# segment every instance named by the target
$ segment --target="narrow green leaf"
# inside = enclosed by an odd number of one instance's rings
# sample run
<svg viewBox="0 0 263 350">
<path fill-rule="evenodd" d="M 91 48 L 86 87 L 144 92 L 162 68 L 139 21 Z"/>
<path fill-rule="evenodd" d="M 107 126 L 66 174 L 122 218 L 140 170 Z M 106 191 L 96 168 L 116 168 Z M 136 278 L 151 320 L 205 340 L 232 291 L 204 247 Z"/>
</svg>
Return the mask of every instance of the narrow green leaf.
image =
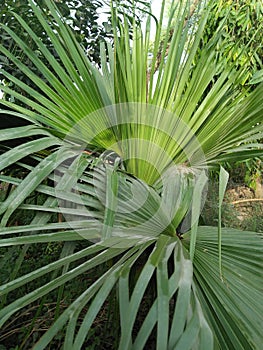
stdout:
<svg viewBox="0 0 263 350">
<path fill-rule="evenodd" d="M 23 202 L 26 197 L 30 195 L 41 182 L 61 163 L 65 160 L 75 155 L 73 151 L 65 149 L 65 150 L 62 149 L 57 152 L 55 152 L 50 155 L 42 160 L 26 177 L 14 191 L 10 195 L 6 201 L 0 205 L 0 213 L 4 213 L 1 223 L 4 227 L 5 226 L 9 218 L 14 211 Z"/>
<path fill-rule="evenodd" d="M 0 325 L 3 325 L 9 317 L 13 315 L 15 312 L 47 294 L 51 291 L 55 289 L 76 277 L 81 274 L 98 265 L 124 252 L 128 248 L 120 249 L 109 248 L 109 249 L 72 269 L 63 275 L 58 277 L 44 285 L 36 289 L 22 297 L 16 300 L 7 306 L 0 310 Z"/>
<path fill-rule="evenodd" d="M 218 244 L 219 266 L 219 270 L 220 276 L 222 279 L 222 233 L 221 229 L 222 223 L 222 205 L 229 177 L 229 175 L 227 171 L 221 166 L 220 165 L 219 182 L 219 196 L 218 215 Z"/>
<path fill-rule="evenodd" d="M 28 137 L 38 135 L 44 135 L 48 136 L 50 135 L 48 132 L 33 125 L 18 127 L 13 128 L 1 129 L 0 140 L 1 141 L 11 140 L 14 139 Z M 0 113 L 0 117 L 1 119 L 1 115 Z"/>
<path fill-rule="evenodd" d="M 197 237 L 197 231 L 199 220 L 199 219 L 201 212 L 202 197 L 203 191 L 208 179 L 204 171 L 202 171 L 200 175 L 198 177 L 195 184 L 193 195 L 192 203 L 191 224 L 191 233 L 190 248 L 189 253 L 190 251 L 190 258 L 193 262 L 194 257 L 196 241 Z"/>
<path fill-rule="evenodd" d="M 102 232 L 102 240 L 104 240 L 110 237 L 111 237 L 114 224 L 115 220 L 115 215 L 117 210 L 118 200 L 118 175 L 116 171 L 116 166 L 113 167 L 109 165 L 106 165 L 106 190 L 105 207 L 105 211 Z"/>
<path fill-rule="evenodd" d="M 50 137 L 46 137 L 36 140 L 30 141 L 19 146 L 15 147 L 9 151 L 1 155 L 0 162 L 0 170 L 2 170 L 12 164 L 13 164 L 19 160 L 31 154 L 38 152 L 47 148 L 56 146 L 61 144 L 61 140 L 48 136 Z"/>
</svg>

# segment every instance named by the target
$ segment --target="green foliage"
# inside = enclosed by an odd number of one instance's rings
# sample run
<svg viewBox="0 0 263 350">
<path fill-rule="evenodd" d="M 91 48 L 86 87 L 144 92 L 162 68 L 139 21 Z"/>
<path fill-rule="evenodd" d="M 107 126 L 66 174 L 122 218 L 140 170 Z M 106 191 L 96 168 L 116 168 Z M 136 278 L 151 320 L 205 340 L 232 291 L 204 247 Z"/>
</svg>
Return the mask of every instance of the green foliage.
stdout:
<svg viewBox="0 0 263 350">
<path fill-rule="evenodd" d="M 99 60 L 99 50 L 97 42 L 101 40 L 105 40 L 109 35 L 105 30 L 105 28 L 97 23 L 98 17 L 97 8 L 102 7 L 103 2 L 99 0 L 98 1 L 82 0 L 81 2 L 77 1 L 57 2 L 59 10 L 65 20 L 74 30 L 75 35 L 78 41 L 84 48 L 91 59 L 97 63 Z M 16 33 L 22 35 L 23 40 L 34 52 L 36 56 L 39 56 L 43 59 L 41 52 L 38 47 L 30 38 L 20 25 L 15 20 L 15 14 L 19 14 L 25 21 L 33 27 L 36 34 L 49 48 L 53 56 L 58 58 L 58 54 L 52 44 L 45 35 L 28 1 L 23 0 L 21 1 L 5 1 L 0 10 L 1 23 L 5 24 Z M 2 45 L 15 54 L 21 61 L 26 63 L 28 67 L 36 73 L 37 70 L 30 60 L 28 60 L 24 53 L 15 42 L 10 35 L 1 28 L 0 33 L 2 40 Z M 5 55 L 1 55 L 0 60 L 1 66 L 19 79 L 21 79 L 27 84 L 33 83 L 29 79 L 25 79 L 25 77 Z M 44 0 L 36 1 L 42 9 L 46 19 L 51 26 L 53 19 Z M 44 64 L 49 65 L 48 59 Z"/>
<path fill-rule="evenodd" d="M 216 29 L 222 25 L 222 36 L 219 41 L 217 47 L 217 52 L 219 56 L 223 56 L 227 60 L 228 64 L 234 64 L 237 69 L 243 72 L 242 76 L 241 85 L 244 86 L 250 82 L 257 83 L 261 81 L 255 79 L 258 75 L 257 71 L 263 69 L 263 63 L 262 58 L 263 54 L 262 43 L 262 34 L 263 6 L 261 1 L 253 0 L 246 1 L 240 0 L 231 1 L 225 0 L 214 2 L 214 3 L 208 18 L 207 25 L 202 38 L 202 44 L 200 49 L 202 50 L 203 45 L 206 45 Z M 223 40 L 226 44 L 222 46 L 220 41 Z M 256 77 L 251 81 L 252 76 Z"/>
<path fill-rule="evenodd" d="M 50 46 L 41 41 L 31 24 L 18 15 L 13 16 L 41 54 L 37 57 L 32 46 L 7 25 L 1 26 L 31 63 L 20 60 L 15 53 L 0 44 L 0 51 L 31 81 L 28 85 L 2 68 L 2 73 L 16 88 L 2 84 L 4 93 L 14 96 L 15 101 L 1 100 L 2 113 L 10 113 L 29 122 L 27 126 L 3 129 L 0 140 L 22 139 L 21 144 L 4 150 L 0 156 L 0 180 L 11 186 L 11 190 L 0 204 L 1 226 L 1 248 L 22 246 L 9 280 L 0 287 L 3 307 L 0 311 L 0 327 L 38 303 L 39 307 L 33 317 L 32 328 L 43 309 L 45 300 L 56 298 L 55 311 L 44 332 L 36 332 L 33 349 L 41 350 L 51 346 L 77 350 L 87 346 L 100 313 L 115 293 L 117 307 L 115 349 L 144 349 L 154 334 L 153 342 L 155 349 L 255 349 L 261 345 L 262 304 L 261 299 L 263 237 L 256 233 L 224 229 L 198 226 L 208 169 L 217 168 L 222 163 L 262 155 L 262 145 L 256 141 L 262 133 L 262 84 L 249 94 L 237 88 L 240 81 L 240 73 L 217 60 L 217 46 L 221 33 L 219 27 L 196 59 L 210 10 L 199 8 L 194 31 L 189 20 L 189 7 L 182 4 L 177 9 L 178 19 L 171 35 L 169 29 L 163 43 L 163 52 L 159 55 L 163 10 L 157 25 L 154 49 L 150 50 L 151 15 L 144 30 L 134 14 L 130 19 L 125 13 L 120 21 L 119 8 L 111 6 L 114 44 L 102 43 L 100 69 L 92 63 L 59 12 L 54 1 L 45 1 L 53 23 L 46 22 L 47 13 L 32 0 L 30 5 L 39 24 L 58 56 L 54 56 Z M 48 244 L 53 247 L 62 242 L 52 261 L 18 275 L 31 245 Z M 35 214 L 30 222 L 13 225 L 13 217 L 22 210 Z M 82 286 L 64 306 L 63 299 L 67 294 L 67 287 L 82 280 Z M 228 173 L 221 169 L 219 218 Z M 37 193 L 44 197 L 42 202 L 31 202 L 27 199 Z M 14 166 L 22 171 L 15 173 L 8 170 Z M 149 66 L 149 51 L 154 55 Z M 22 295 L 11 298 L 20 290 Z M 16 87 L 25 93 L 18 94 Z M 24 339 L 21 347 L 27 348 Z"/>
<path fill-rule="evenodd" d="M 74 32 L 75 38 L 83 48 L 90 60 L 96 64 L 100 64 L 100 47 L 99 42 L 106 41 L 113 41 L 112 29 L 109 4 L 105 5 L 104 0 L 82 0 L 80 1 L 56 1 L 56 5 L 63 19 L 71 28 Z M 49 50 L 51 55 L 58 60 L 60 59 L 59 54 L 53 44 L 43 30 L 28 0 L 18 0 L 20 1 L 7 0 L 1 5 L 0 12 L 0 22 L 15 32 L 28 46 L 34 53 L 38 57 L 44 62 L 46 66 L 50 66 L 48 58 L 44 56 L 38 46 L 19 23 L 14 19 L 17 14 L 29 25 L 33 28 L 35 33 L 41 41 Z M 1 43 L 5 48 L 11 52 L 25 64 L 36 74 L 40 73 L 33 63 L 27 57 L 25 53 L 16 43 L 12 36 L 1 27 L 0 29 Z M 3 52 L 0 58 L 0 66 L 2 67 L 13 76 L 21 80 L 26 84 L 36 88 L 31 79 L 22 74 L 20 70 Z M 50 27 L 56 33 L 58 29 L 45 0 L 37 0 L 36 2 L 43 11 L 44 17 Z M 145 10 L 149 9 L 149 2 L 135 0 L 137 20 L 141 19 Z M 122 0 L 115 0 L 114 3 L 118 8 L 121 14 L 125 10 L 130 16 L 132 12 L 130 3 Z M 0 71 L 0 80 L 5 79 L 6 84 L 13 88 L 14 86 L 7 76 L 3 76 Z M 99 13 L 103 13 L 104 17 L 104 22 L 100 24 Z M 39 78 L 46 79 L 41 73 Z"/>
<path fill-rule="evenodd" d="M 255 159 L 245 162 L 246 168 L 245 179 L 245 183 L 254 190 L 256 191 L 257 185 L 257 183 L 261 181 L 262 177 L 263 169 L 263 163 L 261 158 L 255 158 Z"/>
</svg>

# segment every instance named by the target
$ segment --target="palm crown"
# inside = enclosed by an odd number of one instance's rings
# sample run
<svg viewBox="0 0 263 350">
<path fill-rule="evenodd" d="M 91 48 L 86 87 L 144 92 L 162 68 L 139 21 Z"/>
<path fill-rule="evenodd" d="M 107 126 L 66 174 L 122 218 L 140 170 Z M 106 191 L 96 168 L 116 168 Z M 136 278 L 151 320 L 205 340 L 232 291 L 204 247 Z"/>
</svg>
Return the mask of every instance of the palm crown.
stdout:
<svg viewBox="0 0 263 350">
<path fill-rule="evenodd" d="M 54 278 L 22 297 L 4 306 L 0 312 L 1 325 L 18 310 L 58 288 L 59 304 L 64 284 L 83 273 L 114 258 L 112 266 L 63 311 L 36 345 L 36 349 L 44 349 L 58 331 L 67 325 L 64 348 L 81 349 L 94 319 L 114 287 L 118 292 L 120 330 L 119 349 L 142 349 L 156 326 L 156 349 L 211 349 L 217 346 L 223 349 L 246 349 L 259 347 L 261 337 L 262 307 L 259 296 L 262 273 L 262 241 L 256 233 L 243 233 L 235 230 L 198 226 L 208 170 L 227 161 L 249 158 L 262 153 L 262 146 L 256 141 L 263 136 L 262 120 L 263 106 L 261 100 L 263 89 L 262 84 L 247 96 L 236 88 L 244 72 L 236 70 L 226 61 L 217 59 L 217 41 L 221 34 L 220 27 L 200 54 L 198 48 L 209 10 L 200 6 L 192 22 L 188 17 L 189 8 L 181 3 L 172 9 L 161 53 L 159 47 L 165 0 L 157 26 L 153 49 L 150 42 L 151 16 L 147 19 L 144 31 L 134 19 L 132 33 L 126 16 L 119 22 L 116 8 L 112 7 L 114 46 L 109 42 L 101 44 L 101 67 L 92 64 L 57 11 L 54 2 L 46 2 L 57 24 L 53 29 L 45 20 L 45 15 L 34 2 L 30 1 L 33 10 L 59 56 L 59 61 L 54 58 L 34 32 L 18 15 L 14 16 L 50 64 L 46 66 L 32 49 L 8 27 L 4 27 L 42 75 L 33 72 L 11 52 L 0 46 L 1 50 L 33 83 L 29 86 L 2 70 L 4 75 L 25 93 L 21 93 L 3 84 L 2 91 L 13 96 L 16 102 L 2 100 L 1 104 L 12 109 L 0 111 L 26 119 L 30 124 L 14 129 L 3 129 L 0 137 L 1 141 L 23 138 L 22 144 L 10 149 L 3 148 L 0 158 L 1 180 L 12 185 L 12 191 L 0 205 L 2 246 L 25 245 L 20 261 L 30 243 L 64 241 L 65 245 L 58 260 L 21 277 L 14 275 L 0 290 L 6 294 L 46 274 L 53 273 Z M 135 336 L 133 330 L 140 304 L 145 297 L 145 291 L 152 282 L 156 293 L 141 325 Z M 18 210 L 29 210 L 36 214 L 28 225 L 12 226 L 12 217 Z M 221 166 L 220 180 L 219 224 L 224 190 L 228 176 Z M 146 260 L 133 286 L 130 281 L 133 268 L 146 255 Z M 27 200 L 34 192 L 44 195 L 45 201 L 40 206 Z M 87 247 L 77 250 L 72 241 L 90 241 Z M 90 308 L 80 322 L 79 315 L 88 303 Z M 54 223 L 54 214 L 62 212 L 64 219 Z M 16 177 L 9 169 L 13 165 L 21 169 Z M 181 224 L 187 232 L 182 235 Z M 82 258 L 86 258 L 84 263 L 77 263 Z M 177 22 L 172 21 L 176 14 Z"/>
</svg>

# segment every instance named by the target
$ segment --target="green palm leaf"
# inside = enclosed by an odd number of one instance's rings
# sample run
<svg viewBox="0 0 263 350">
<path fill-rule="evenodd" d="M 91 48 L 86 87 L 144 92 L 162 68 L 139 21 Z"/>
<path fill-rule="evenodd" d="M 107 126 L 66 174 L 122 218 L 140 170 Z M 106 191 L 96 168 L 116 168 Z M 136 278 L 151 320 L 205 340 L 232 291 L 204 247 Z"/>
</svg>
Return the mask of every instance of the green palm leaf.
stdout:
<svg viewBox="0 0 263 350">
<path fill-rule="evenodd" d="M 10 28 L 2 26 L 36 69 L 32 71 L 11 52 L 0 45 L 0 50 L 32 82 L 28 86 L 1 68 L 1 73 L 21 91 L 1 83 L 1 89 L 16 101 L 2 100 L 0 105 L 10 108 L 0 112 L 26 119 L 31 125 L 1 131 L 0 180 L 9 186 L 10 192 L 0 203 L 1 224 L 0 247 L 23 246 L 14 271 L 0 288 L 2 303 L 0 321 L 1 327 L 18 312 L 40 299 L 58 292 L 57 311 L 61 301 L 64 286 L 87 272 L 109 264 L 107 269 L 85 287 L 65 309 L 57 312 L 53 324 L 36 342 L 34 349 L 45 349 L 59 332 L 65 331 L 64 348 L 80 349 L 84 347 L 100 311 L 113 293 L 117 292 L 119 336 L 116 340 L 118 349 L 143 349 L 152 341 L 156 349 L 256 349 L 261 347 L 260 337 L 262 326 L 262 238 L 259 234 L 222 229 L 204 227 L 197 227 L 202 205 L 207 169 L 220 163 L 262 154 L 262 146 L 258 142 L 263 133 L 262 119 L 263 107 L 261 100 L 263 83 L 248 95 L 235 88 L 244 74 L 222 60 L 217 61 L 216 44 L 225 45 L 220 26 L 200 55 L 198 50 L 210 7 L 209 1 L 205 10 L 200 3 L 193 25 L 189 19 L 189 4 L 173 5 L 161 54 L 159 48 L 165 2 L 163 0 L 160 20 L 157 25 L 153 50 L 150 45 L 151 15 L 147 18 L 145 30 L 134 18 L 131 36 L 130 21 L 124 16 L 120 23 L 118 10 L 112 5 L 114 45 L 107 43 L 101 44 L 101 68 L 93 66 L 62 19 L 53 1 L 46 2 L 56 26 L 49 25 L 41 8 L 30 0 L 33 12 L 59 56 L 58 61 L 20 16 L 13 15 L 30 39 L 36 44 L 49 66 Z M 65 241 L 59 258 L 26 274 L 17 276 L 29 244 Z M 13 225 L 14 218 L 23 211 L 36 214 L 30 223 Z M 21 139 L 19 145 L 10 149 L 4 143 L 13 139 Z M 179 228 L 188 219 L 187 233 L 183 235 Z M 43 196 L 41 204 L 32 201 L 32 195 Z M 24 292 L 17 298 L 11 298 L 20 288 Z M 77 251 L 74 241 L 84 244 Z M 31 290 L 22 289 L 29 283 L 33 286 Z M 174 14 L 178 20 L 173 24 Z"/>
<path fill-rule="evenodd" d="M 262 234 L 258 234 L 251 232 L 242 232 L 232 229 L 222 229 L 222 264 L 223 282 L 220 278 L 217 259 L 217 241 L 216 228 L 208 227 L 200 227 L 198 231 L 198 235 L 194 265 L 194 279 L 196 283 L 197 293 L 200 297 L 202 309 L 205 310 L 205 314 L 210 325 L 213 327 L 215 336 L 220 348 L 225 349 L 258 349 L 261 347 L 263 319 L 262 318 L 262 289 L 263 285 L 262 278 L 262 268 L 263 264 L 262 255 Z"/>
</svg>

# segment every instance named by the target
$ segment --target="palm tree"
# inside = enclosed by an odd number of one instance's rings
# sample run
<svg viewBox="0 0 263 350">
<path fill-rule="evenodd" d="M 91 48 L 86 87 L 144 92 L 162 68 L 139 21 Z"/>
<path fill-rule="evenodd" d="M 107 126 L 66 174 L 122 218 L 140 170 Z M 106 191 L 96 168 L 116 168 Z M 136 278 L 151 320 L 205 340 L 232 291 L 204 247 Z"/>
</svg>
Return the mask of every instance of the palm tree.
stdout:
<svg viewBox="0 0 263 350">
<path fill-rule="evenodd" d="M 245 232 L 221 227 L 221 208 L 228 175 L 221 164 L 262 154 L 262 146 L 255 141 L 262 136 L 262 84 L 247 96 L 236 88 L 244 72 L 236 70 L 227 62 L 217 59 L 216 45 L 221 34 L 221 27 L 217 30 L 196 61 L 198 47 L 205 26 L 210 4 L 200 4 L 197 14 L 190 21 L 188 5 L 173 5 L 161 53 L 159 47 L 165 0 L 156 27 L 154 46 L 151 50 L 150 34 L 152 23 L 150 14 L 144 30 L 134 19 L 131 39 L 129 24 L 125 14 L 119 22 L 118 9 L 112 7 L 114 46 L 109 42 L 101 44 L 101 64 L 99 68 L 90 62 L 59 14 L 53 1 L 46 2 L 57 26 L 52 27 L 46 22 L 44 12 L 30 0 L 31 7 L 60 58 L 58 62 L 30 27 L 16 14 L 16 19 L 50 65 L 46 66 L 21 38 L 8 27 L 3 27 L 42 75 L 42 79 L 1 45 L 1 52 L 27 76 L 35 87 L 29 86 L 3 70 L 4 75 L 25 93 L 19 94 L 10 86 L 2 85 L 2 90 L 16 101 L 1 100 L 2 112 L 27 120 L 29 125 L 2 130 L 0 140 L 21 139 L 20 144 L 10 150 L 2 146 L 0 155 L 1 181 L 11 187 L 0 206 L 1 222 L 1 247 L 23 246 L 9 280 L 1 286 L 2 306 L 0 313 L 1 326 L 20 311 L 38 300 L 41 306 L 48 295 L 57 296 L 57 310 L 52 324 L 36 342 L 33 349 L 45 349 L 60 331 L 64 332 L 64 349 L 82 349 L 97 316 L 115 290 L 118 306 L 116 349 L 143 349 L 153 333 L 156 349 L 260 349 L 262 322 L 262 236 L 254 232 Z M 218 228 L 198 226 L 209 169 L 219 169 Z M 30 245 L 64 241 L 60 256 L 53 261 L 22 276 L 17 273 Z M 100 275 L 86 284 L 84 290 L 65 308 L 59 309 L 66 284 L 106 264 Z M 33 217 L 28 224 L 14 224 L 14 216 L 26 210 Z M 20 288 L 30 284 L 21 297 L 14 297 Z M 43 201 L 35 203 L 30 199 L 35 192 Z M 172 17 L 177 19 L 170 38 Z"/>
</svg>

